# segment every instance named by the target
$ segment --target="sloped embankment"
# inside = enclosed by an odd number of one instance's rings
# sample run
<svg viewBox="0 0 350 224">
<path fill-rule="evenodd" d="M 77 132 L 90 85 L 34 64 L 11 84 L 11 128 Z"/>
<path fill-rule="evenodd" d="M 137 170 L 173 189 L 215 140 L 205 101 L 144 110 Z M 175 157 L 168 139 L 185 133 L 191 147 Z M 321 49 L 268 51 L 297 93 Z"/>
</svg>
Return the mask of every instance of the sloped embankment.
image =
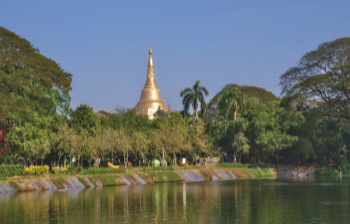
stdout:
<svg viewBox="0 0 350 224">
<path fill-rule="evenodd" d="M 18 192 L 37 191 L 71 191 L 80 190 L 86 188 L 96 188 L 109 186 L 128 185 L 141 185 L 168 182 L 185 182 L 208 181 L 231 180 L 250 178 L 255 178 L 258 171 L 250 169 L 228 169 L 213 167 L 201 167 L 197 168 L 184 168 L 164 170 L 146 169 L 135 169 L 122 174 L 106 174 L 90 175 L 70 176 L 52 177 L 47 175 L 29 179 L 25 179 L 20 177 L 12 178 L 8 181 L 0 182 L 0 194 L 9 194 Z"/>
</svg>

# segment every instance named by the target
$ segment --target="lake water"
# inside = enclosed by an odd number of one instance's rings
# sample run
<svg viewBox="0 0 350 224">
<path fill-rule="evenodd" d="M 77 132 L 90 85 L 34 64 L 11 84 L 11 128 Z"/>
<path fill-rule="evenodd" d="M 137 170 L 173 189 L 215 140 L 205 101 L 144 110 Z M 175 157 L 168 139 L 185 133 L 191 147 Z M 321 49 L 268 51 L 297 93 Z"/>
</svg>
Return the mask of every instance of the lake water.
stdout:
<svg viewBox="0 0 350 224">
<path fill-rule="evenodd" d="M 12 195 L 0 195 L 0 224 L 31 223 L 76 223 L 80 224 L 91 223 L 222 223 L 350 223 L 350 177 L 337 178 L 337 177 L 298 181 L 290 180 L 249 180 L 160 184 L 137 186 L 129 186 L 107 187 L 100 189 L 87 189 L 80 191 L 19 193 Z"/>
</svg>

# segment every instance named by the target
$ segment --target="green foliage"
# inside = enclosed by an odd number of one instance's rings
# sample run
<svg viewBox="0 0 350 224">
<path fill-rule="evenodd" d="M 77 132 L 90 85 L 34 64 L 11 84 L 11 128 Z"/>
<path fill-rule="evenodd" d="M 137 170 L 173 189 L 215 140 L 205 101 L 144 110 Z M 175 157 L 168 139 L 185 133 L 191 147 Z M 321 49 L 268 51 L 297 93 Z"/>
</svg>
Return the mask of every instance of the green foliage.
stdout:
<svg viewBox="0 0 350 224">
<path fill-rule="evenodd" d="M 299 137 L 291 135 L 287 132 L 290 127 L 297 126 L 304 119 L 300 112 L 290 113 L 280 106 L 280 102 L 273 101 L 267 104 L 262 104 L 255 98 L 251 98 L 247 100 L 244 111 L 241 116 L 242 122 L 245 129 L 245 135 L 249 140 L 252 152 L 256 155 L 272 154 L 273 153 L 291 146 Z"/>
<path fill-rule="evenodd" d="M 218 106 L 220 99 L 219 99 L 221 95 L 224 91 L 229 91 L 237 88 L 238 90 L 242 92 L 245 98 L 257 97 L 260 102 L 265 104 L 270 102 L 273 101 L 279 101 L 281 100 L 277 97 L 271 92 L 265 90 L 265 89 L 253 86 L 240 86 L 236 84 L 228 84 L 219 92 L 211 99 L 207 105 L 207 109 L 209 113 L 214 113 L 214 112 Z"/>
<path fill-rule="evenodd" d="M 73 111 L 71 113 L 70 125 L 74 128 L 79 132 L 83 129 L 88 130 L 92 135 L 92 132 L 93 128 L 98 127 L 100 124 L 100 120 L 98 116 L 93 112 L 93 108 L 90 107 L 85 104 L 86 105 L 81 105 L 78 107 Z"/>
<path fill-rule="evenodd" d="M 22 165 L 0 165 L 0 177 L 10 177 L 16 175 L 23 175 L 24 173 L 24 166 Z"/>
<path fill-rule="evenodd" d="M 305 163 L 309 159 L 323 158 L 329 158 L 334 157 L 331 155 L 337 154 L 342 147 L 343 138 L 339 124 L 334 120 L 330 118 L 326 117 L 315 109 L 310 109 L 303 112 L 304 120 L 297 126 L 292 127 L 289 131 L 289 134 L 299 136 L 298 140 L 293 143 L 291 147 L 286 149 L 286 155 L 293 160 L 300 161 Z"/>
<path fill-rule="evenodd" d="M 6 111 L 6 120 L 0 121 L 0 125 L 7 130 L 8 152 L 10 156 L 18 153 L 32 162 L 38 157 L 44 157 L 46 149 L 48 133 L 54 128 L 55 124 L 66 118 L 66 114 L 69 107 L 70 99 L 68 94 L 71 89 L 72 75 L 66 72 L 54 61 L 42 55 L 38 49 L 34 48 L 30 42 L 10 31 L 0 26 L 0 101 L 1 99 L 0 111 Z M 60 117 L 57 113 L 61 113 Z"/>
<path fill-rule="evenodd" d="M 339 166 L 344 167 L 347 165 L 348 165 L 348 161 L 346 157 L 345 156 L 345 155 L 340 154 L 342 155 L 337 155 L 334 159 L 335 163 Z"/>
<path fill-rule="evenodd" d="M 169 115 L 163 110 L 159 108 L 161 107 L 159 107 L 154 115 L 155 118 L 160 117 L 166 117 Z"/>
<path fill-rule="evenodd" d="M 242 132 L 239 133 L 235 135 L 235 140 L 233 144 L 232 142 L 232 145 L 236 153 L 237 152 L 239 154 L 245 154 L 245 155 L 249 154 L 249 151 L 250 147 L 248 143 L 248 139 L 246 138 Z"/>
</svg>

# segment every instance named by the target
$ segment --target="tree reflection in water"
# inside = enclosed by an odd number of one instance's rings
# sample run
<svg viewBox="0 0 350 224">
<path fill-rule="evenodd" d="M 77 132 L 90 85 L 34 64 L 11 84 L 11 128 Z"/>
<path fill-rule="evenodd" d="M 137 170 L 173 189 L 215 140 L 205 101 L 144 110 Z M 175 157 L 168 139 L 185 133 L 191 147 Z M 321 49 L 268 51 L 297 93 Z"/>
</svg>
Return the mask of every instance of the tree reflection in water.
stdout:
<svg viewBox="0 0 350 224">
<path fill-rule="evenodd" d="M 312 222 L 345 223 L 350 217 L 349 183 L 350 177 L 343 177 L 342 182 L 338 178 L 328 179 L 327 178 L 305 183 L 298 182 L 271 180 L 254 180 L 186 183 L 173 183 L 149 185 L 109 187 L 97 189 L 88 189 L 80 191 L 20 193 L 13 195 L 0 195 L 0 223 L 101 223 L 230 223 L 297 223 Z"/>
</svg>

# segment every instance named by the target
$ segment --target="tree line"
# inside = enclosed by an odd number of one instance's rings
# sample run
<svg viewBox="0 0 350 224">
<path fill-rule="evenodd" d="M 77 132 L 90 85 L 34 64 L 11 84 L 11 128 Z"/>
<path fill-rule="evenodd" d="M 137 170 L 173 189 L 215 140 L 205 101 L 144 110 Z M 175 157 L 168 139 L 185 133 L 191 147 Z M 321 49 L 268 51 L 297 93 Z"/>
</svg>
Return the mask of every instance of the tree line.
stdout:
<svg viewBox="0 0 350 224">
<path fill-rule="evenodd" d="M 20 161 L 26 161 L 30 164 L 55 161 L 59 164 L 74 161 L 77 166 L 93 165 L 110 158 L 120 158 L 124 161 L 142 161 L 146 158 L 153 159 L 162 158 L 164 152 L 167 161 L 175 164 L 180 155 L 193 160 L 199 156 L 217 156 L 225 160 L 238 162 L 276 163 L 282 158 L 296 164 L 317 160 L 328 160 L 340 154 L 348 155 L 346 147 L 349 140 L 349 118 L 350 38 L 343 38 L 322 44 L 315 50 L 304 55 L 296 67 L 290 69 L 280 77 L 280 85 L 282 89 L 282 97 L 277 97 L 272 93 L 258 87 L 228 84 L 206 104 L 205 98 L 210 92 L 198 81 L 191 87 L 180 91 L 184 107 L 183 111 L 166 113 L 160 110 L 155 113 L 155 118 L 152 122 L 145 116 L 138 116 L 130 109 L 116 108 L 117 112 L 112 114 L 102 111 L 97 114 L 87 105 L 81 105 L 74 110 L 70 109 L 70 95 L 72 74 L 66 72 L 53 60 L 45 57 L 25 39 L 0 26 L 0 110 L 6 112 L 6 119 L 0 120 L 1 129 L 6 129 L 8 145 L 7 156 L 1 159 L 2 163 L 16 163 Z M 189 113 L 192 106 L 193 114 Z"/>
</svg>

